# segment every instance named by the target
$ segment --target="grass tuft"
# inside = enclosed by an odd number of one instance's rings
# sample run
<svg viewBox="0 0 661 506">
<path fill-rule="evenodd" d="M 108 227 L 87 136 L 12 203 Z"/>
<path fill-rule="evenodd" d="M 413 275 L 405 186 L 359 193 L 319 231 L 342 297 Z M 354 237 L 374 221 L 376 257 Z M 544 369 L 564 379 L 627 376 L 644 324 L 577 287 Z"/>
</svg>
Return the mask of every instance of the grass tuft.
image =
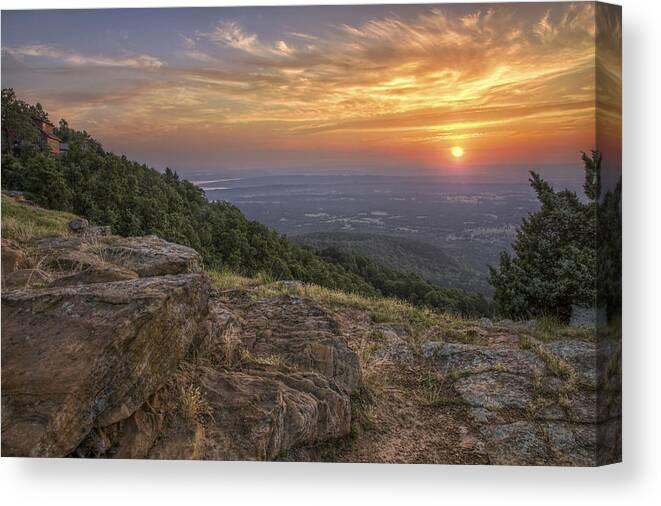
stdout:
<svg viewBox="0 0 661 506">
<path fill-rule="evenodd" d="M 55 236 L 64 236 L 69 235 L 68 222 L 77 217 L 69 213 L 44 209 L 20 203 L 10 197 L 2 195 L 1 201 L 2 217 L 2 237 L 20 242 L 26 242 L 36 239 Z"/>
<path fill-rule="evenodd" d="M 270 275 L 263 273 L 261 273 L 254 277 L 247 277 L 227 269 L 222 268 L 220 269 L 212 269 L 208 270 L 208 274 L 214 287 L 221 290 L 236 288 L 256 286 L 272 282 L 273 281 Z"/>
<path fill-rule="evenodd" d="M 212 416 L 212 411 L 208 402 L 198 387 L 191 385 L 186 385 L 179 388 L 180 400 L 180 406 L 183 416 L 190 421 L 202 421 L 204 416 Z"/>
<path fill-rule="evenodd" d="M 268 285 L 260 286 L 251 295 L 256 299 L 268 298 L 283 295 L 307 297 L 331 309 L 349 308 L 367 311 L 374 323 L 390 323 L 394 322 L 408 324 L 415 333 L 437 326 L 445 327 L 455 322 L 464 320 L 453 314 L 443 313 L 424 307 L 417 307 L 407 302 L 391 298 L 367 297 L 352 293 L 326 288 L 311 284 L 297 284 L 273 283 Z"/>
</svg>

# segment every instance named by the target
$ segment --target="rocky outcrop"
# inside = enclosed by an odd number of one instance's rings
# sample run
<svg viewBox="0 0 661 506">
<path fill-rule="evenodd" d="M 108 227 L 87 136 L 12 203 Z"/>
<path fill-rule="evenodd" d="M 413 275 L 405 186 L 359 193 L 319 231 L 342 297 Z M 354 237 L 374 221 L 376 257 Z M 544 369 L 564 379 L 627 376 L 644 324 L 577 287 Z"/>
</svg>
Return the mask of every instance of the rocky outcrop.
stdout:
<svg viewBox="0 0 661 506">
<path fill-rule="evenodd" d="M 341 338 L 331 314 L 310 301 L 289 297 L 255 301 L 249 289 L 218 293 L 211 289 L 199 255 L 194 250 L 153 237 L 125 238 L 114 236 L 77 236 L 43 239 L 27 246 L 45 275 L 32 283 L 36 269 L 15 270 L 20 261 L 12 263 L 14 282 L 6 285 L 2 295 L 2 454 L 10 456 L 254 460 L 275 460 L 295 447 L 314 445 L 347 435 L 351 428 L 351 393 L 362 383 L 358 359 Z M 3 244 L 3 263 L 5 246 L 16 250 L 15 259 L 23 254 L 19 244 Z"/>
<path fill-rule="evenodd" d="M 2 298 L 2 378 L 3 422 L 2 445 L 3 455 L 52 457 L 69 454 L 95 425 L 103 427 L 129 417 L 171 376 L 186 353 L 196 334 L 200 332 L 207 314 L 208 280 L 204 274 L 190 274 L 108 283 L 100 283 L 73 288 L 28 289 L 4 292 Z"/>
<path fill-rule="evenodd" d="M 349 395 L 332 380 L 317 373 L 284 373 L 276 371 L 258 371 L 230 372 L 207 368 L 201 372 L 201 388 L 210 405 L 213 422 L 207 429 L 207 448 L 204 457 L 215 460 L 272 460 L 298 446 L 308 446 L 346 435 L 350 432 L 351 408 Z"/>
<path fill-rule="evenodd" d="M 191 248 L 165 241 L 155 236 L 136 237 L 102 236 L 97 237 L 75 236 L 71 237 L 42 239 L 35 244 L 36 255 L 47 259 L 50 265 L 61 270 L 94 267 L 108 263 L 118 265 L 128 270 L 136 272 L 140 277 L 150 277 L 201 271 L 203 266 L 201 256 Z"/>
<path fill-rule="evenodd" d="M 138 274 L 136 272 L 117 265 L 110 264 L 89 266 L 87 269 L 57 278 L 51 285 L 61 287 L 70 287 L 91 284 L 130 280 L 138 278 Z"/>
<path fill-rule="evenodd" d="M 225 295 L 226 304 L 232 307 L 235 315 L 242 321 L 240 337 L 242 347 L 256 357 L 277 357 L 282 361 L 298 370 L 316 372 L 333 380 L 350 394 L 360 385 L 361 373 L 358 358 L 340 338 L 337 323 L 330 312 L 312 301 L 286 295 L 256 301 L 251 299 L 249 291 L 230 292 Z"/>
<path fill-rule="evenodd" d="M 598 340 L 585 329 L 572 329 L 568 337 L 536 339 L 536 322 L 439 320 L 421 330 L 408 321 L 376 323 L 365 309 L 327 307 L 299 294 L 307 292 L 299 283 L 288 282 L 219 291 L 211 287 L 197 251 L 152 236 L 128 238 L 85 232 L 92 227 L 82 221 L 71 227 L 75 235 L 43 239 L 27 244 L 2 241 L 2 455 L 9 456 L 245 460 L 301 459 L 376 462 L 478 463 L 518 465 L 590 465 L 619 460 L 621 444 L 620 346 L 615 340 Z"/>
<path fill-rule="evenodd" d="M 600 434 L 609 430 L 618 432 L 621 421 L 618 401 L 609 403 L 605 397 L 620 395 L 615 392 L 607 392 L 601 387 L 597 373 L 597 358 L 601 349 L 594 340 L 564 339 L 544 343 L 527 336 L 522 337 L 502 335 L 496 330 L 486 335 L 481 344 L 468 344 L 451 342 L 427 342 L 422 345 L 422 353 L 451 383 L 458 396 L 467 406 L 481 440 L 481 446 L 492 463 L 514 465 L 562 465 L 591 466 L 607 460 L 618 460 L 618 444 L 614 440 L 611 448 L 605 447 Z M 615 347 L 611 346 L 605 353 L 611 359 L 615 353 Z"/>
<path fill-rule="evenodd" d="M 11 272 L 3 277 L 3 289 L 13 289 L 29 287 L 38 285 L 45 286 L 51 281 L 51 279 L 47 272 L 39 269 L 33 269 L 30 268 L 26 269 L 21 269 Z"/>
</svg>

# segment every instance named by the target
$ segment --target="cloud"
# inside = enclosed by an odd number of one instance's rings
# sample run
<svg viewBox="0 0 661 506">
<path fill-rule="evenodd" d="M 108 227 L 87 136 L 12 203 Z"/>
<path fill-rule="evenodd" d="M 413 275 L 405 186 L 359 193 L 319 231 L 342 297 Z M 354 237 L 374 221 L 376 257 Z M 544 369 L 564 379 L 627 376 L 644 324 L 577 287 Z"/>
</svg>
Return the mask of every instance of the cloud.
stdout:
<svg viewBox="0 0 661 506">
<path fill-rule="evenodd" d="M 260 45 L 256 34 L 246 34 L 237 22 L 233 21 L 225 21 L 218 24 L 208 36 L 213 41 L 220 45 L 253 53 L 260 49 Z"/>
<path fill-rule="evenodd" d="M 179 34 L 180 38 L 182 39 L 182 43 L 185 49 L 190 50 L 192 50 L 196 48 L 196 43 L 193 37 L 189 37 L 183 34 Z"/>
<path fill-rule="evenodd" d="M 310 26 L 269 30 L 270 36 L 254 33 L 234 20 L 223 20 L 209 30 L 179 35 L 173 61 L 150 64 L 149 56 L 91 56 L 42 45 L 5 49 L 18 59 L 46 58 L 75 67 L 78 76 L 83 76 L 88 65 L 148 70 L 119 87 L 117 77 L 109 74 L 107 83 L 102 83 L 93 107 L 76 106 L 77 93 L 53 95 L 63 110 L 71 112 L 86 124 L 103 114 L 104 119 L 97 127 L 98 134 L 120 142 L 119 135 L 157 144 L 174 133 L 198 149 L 205 139 L 213 144 L 222 137 L 224 143 L 250 147 L 250 154 L 269 149 L 310 153 L 324 149 L 342 152 L 396 153 L 433 160 L 453 142 L 467 143 L 467 161 L 473 152 L 500 154 L 498 162 L 519 152 L 556 150 L 548 155 L 574 157 L 578 149 L 591 149 L 594 136 L 594 106 L 595 12 L 592 3 L 531 5 L 524 8 L 508 4 L 457 13 L 450 8 L 429 8 L 414 16 L 386 14 L 358 23 Z M 604 55 L 600 71 L 617 86 L 619 66 Z"/>
<path fill-rule="evenodd" d="M 262 43 L 256 33 L 248 33 L 235 21 L 222 21 L 214 27 L 211 33 L 201 34 L 221 47 L 228 47 L 245 52 L 253 56 L 262 58 L 289 57 L 295 52 L 295 48 L 291 46 L 284 40 L 278 40 L 271 44 Z M 299 33 L 292 36 L 306 37 L 311 40 L 314 38 Z"/>
<path fill-rule="evenodd" d="M 120 67 L 138 69 L 156 70 L 164 66 L 164 62 L 154 57 L 142 54 L 120 57 L 101 55 L 85 55 L 72 50 L 64 50 L 52 46 L 41 44 L 35 44 L 16 47 L 4 47 L 3 52 L 7 53 L 20 61 L 24 61 L 28 58 L 45 58 L 61 64 L 75 66 Z"/>
</svg>

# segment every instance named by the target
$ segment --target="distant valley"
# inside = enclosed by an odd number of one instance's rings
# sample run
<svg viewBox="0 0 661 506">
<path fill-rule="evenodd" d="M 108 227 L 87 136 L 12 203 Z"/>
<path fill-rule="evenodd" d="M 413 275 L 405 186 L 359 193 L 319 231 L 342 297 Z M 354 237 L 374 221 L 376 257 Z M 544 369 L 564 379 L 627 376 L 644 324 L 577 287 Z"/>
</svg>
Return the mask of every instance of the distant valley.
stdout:
<svg viewBox="0 0 661 506">
<path fill-rule="evenodd" d="M 204 189 L 209 200 L 226 200 L 239 207 L 246 216 L 288 235 L 300 242 L 316 248 L 333 246 L 371 258 L 393 269 L 413 273 L 442 286 L 460 288 L 490 295 L 492 290 L 487 281 L 488 266 L 497 264 L 501 251 L 509 249 L 521 219 L 538 208 L 538 204 L 525 179 L 519 183 L 492 183 L 458 182 L 435 176 L 391 176 L 279 175 L 238 178 L 208 178 L 195 182 Z"/>
</svg>

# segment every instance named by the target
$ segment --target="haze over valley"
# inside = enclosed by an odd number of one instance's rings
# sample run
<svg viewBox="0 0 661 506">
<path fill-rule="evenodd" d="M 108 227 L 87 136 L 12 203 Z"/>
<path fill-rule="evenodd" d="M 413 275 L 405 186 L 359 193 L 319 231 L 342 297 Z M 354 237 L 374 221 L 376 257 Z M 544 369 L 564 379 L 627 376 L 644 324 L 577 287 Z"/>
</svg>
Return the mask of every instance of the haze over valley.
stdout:
<svg viewBox="0 0 661 506">
<path fill-rule="evenodd" d="M 333 245 L 376 259 L 392 268 L 416 273 L 433 282 L 474 290 L 489 296 L 491 290 L 487 280 L 488 266 L 497 264 L 500 252 L 509 249 L 522 218 L 538 209 L 539 203 L 525 178 L 518 183 L 455 181 L 443 176 L 341 175 L 297 175 L 258 175 L 201 179 L 194 182 L 205 191 L 208 200 L 224 200 L 236 205 L 245 215 L 304 243 L 317 248 Z M 581 184 L 564 181 L 558 185 L 577 191 Z"/>
</svg>

